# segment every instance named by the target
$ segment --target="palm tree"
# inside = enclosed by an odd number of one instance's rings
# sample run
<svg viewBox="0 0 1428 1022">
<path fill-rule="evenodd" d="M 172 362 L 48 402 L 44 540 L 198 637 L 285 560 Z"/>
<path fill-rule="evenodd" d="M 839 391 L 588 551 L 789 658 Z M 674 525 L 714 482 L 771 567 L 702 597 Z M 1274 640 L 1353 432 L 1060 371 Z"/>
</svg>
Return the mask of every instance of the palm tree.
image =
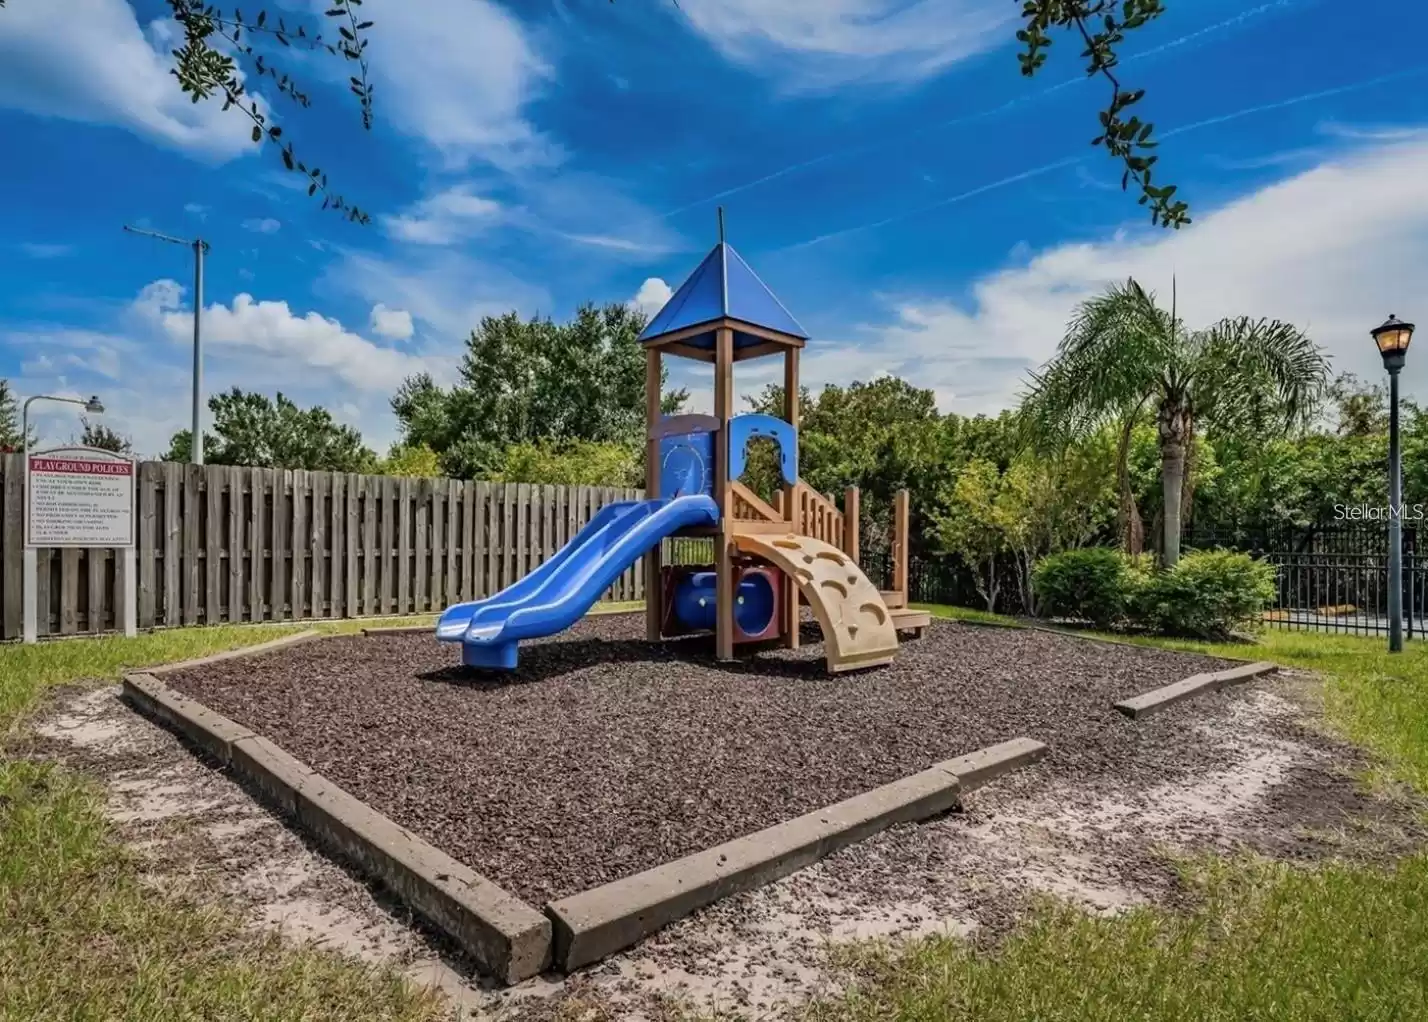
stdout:
<svg viewBox="0 0 1428 1022">
<path fill-rule="evenodd" d="M 1124 432 L 1149 408 L 1157 421 L 1164 503 L 1162 561 L 1169 568 L 1178 561 L 1188 453 L 1199 424 L 1212 424 L 1220 431 L 1286 432 L 1311 417 L 1328 379 L 1328 365 L 1319 348 L 1291 324 L 1244 317 L 1224 319 L 1205 329 L 1188 332 L 1176 316 L 1174 302 L 1167 313 L 1134 278 L 1080 304 L 1053 359 L 1032 377 L 1032 386 L 1023 403 L 1024 422 L 1038 446 L 1062 446 L 1116 421 Z M 1125 462 L 1127 443 L 1121 442 L 1120 459 Z M 1116 467 L 1125 487 L 1124 464 Z"/>
</svg>

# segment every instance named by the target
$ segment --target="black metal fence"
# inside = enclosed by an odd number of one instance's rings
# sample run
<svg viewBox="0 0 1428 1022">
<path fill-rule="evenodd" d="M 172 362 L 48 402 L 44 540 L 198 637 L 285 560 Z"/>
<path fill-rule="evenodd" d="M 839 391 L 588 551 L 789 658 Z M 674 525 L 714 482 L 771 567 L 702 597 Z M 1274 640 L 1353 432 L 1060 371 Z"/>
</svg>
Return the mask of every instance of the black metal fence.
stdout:
<svg viewBox="0 0 1428 1022">
<path fill-rule="evenodd" d="M 908 561 L 909 602 L 938 604 L 986 610 L 988 602 L 978 589 L 973 571 L 957 556 L 922 557 L 915 554 Z M 1020 614 L 1024 612 L 1015 564 L 1011 555 L 1007 554 L 999 558 L 995 564 L 996 590 L 995 611 L 1004 614 Z M 892 587 L 892 564 L 889 551 L 885 548 L 861 551 L 860 562 L 864 572 L 882 591 Z"/>
<path fill-rule="evenodd" d="M 1248 552 L 1276 566 L 1277 592 L 1275 604 L 1266 615 L 1266 624 L 1277 628 L 1351 634 L 1387 634 L 1389 629 L 1388 598 L 1389 529 L 1385 523 L 1338 523 L 1297 528 L 1232 532 L 1198 532 L 1186 537 L 1186 549 L 1226 548 Z M 1404 636 L 1421 638 L 1428 623 L 1428 561 L 1417 556 L 1419 533 L 1415 523 L 1402 523 L 1402 599 Z"/>
</svg>

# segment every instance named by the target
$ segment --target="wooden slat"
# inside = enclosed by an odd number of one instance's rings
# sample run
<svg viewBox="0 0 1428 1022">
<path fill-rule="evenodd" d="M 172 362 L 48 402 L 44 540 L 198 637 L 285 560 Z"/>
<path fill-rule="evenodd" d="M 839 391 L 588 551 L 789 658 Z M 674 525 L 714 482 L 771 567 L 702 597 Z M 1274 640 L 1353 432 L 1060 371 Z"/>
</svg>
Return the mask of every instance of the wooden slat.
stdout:
<svg viewBox="0 0 1428 1022">
<path fill-rule="evenodd" d="M 500 588 L 508 586 L 519 577 L 519 555 L 516 540 L 517 517 L 519 505 L 517 485 L 513 483 L 504 483 L 500 489 L 501 531 L 500 535 L 501 573 L 499 584 Z"/>
<path fill-rule="evenodd" d="M 268 552 L 270 527 L 272 519 L 267 503 L 274 473 L 270 469 L 252 468 L 247 470 L 251 499 L 247 509 L 247 525 L 245 529 L 249 552 L 247 619 L 254 622 L 266 620 L 268 611 L 268 593 L 267 578 L 270 560 Z"/>
<path fill-rule="evenodd" d="M 290 617 L 289 605 L 290 591 L 289 584 L 292 511 L 290 502 L 291 498 L 293 475 L 292 470 L 277 470 L 272 473 L 273 497 L 271 506 L 270 557 L 270 574 L 267 604 L 271 621 L 286 620 Z"/>
<path fill-rule="evenodd" d="M 181 548 L 182 531 L 181 500 L 184 474 L 183 465 L 176 463 L 164 463 L 162 467 L 164 554 L 162 600 L 164 625 L 172 627 L 181 624 L 182 595 Z"/>
<path fill-rule="evenodd" d="M 446 576 L 443 607 L 462 600 L 460 565 L 462 548 L 469 542 L 469 536 L 462 535 L 461 488 L 457 480 L 446 480 L 446 500 L 447 520 L 446 524 L 445 571 Z"/>
<path fill-rule="evenodd" d="M 81 550 L 74 548 L 65 548 L 60 551 L 61 574 L 60 579 L 59 630 L 60 634 L 74 634 L 78 629 L 79 586 Z"/>
<path fill-rule="evenodd" d="M 227 478 L 226 493 L 226 533 L 224 569 L 224 580 L 227 590 L 227 600 L 225 620 L 231 623 L 238 623 L 244 621 L 246 552 L 243 524 L 245 520 L 244 509 L 246 501 L 245 493 L 248 471 L 240 467 L 227 467 L 225 473 Z"/>
<path fill-rule="evenodd" d="M 486 541 L 487 547 L 485 597 L 494 596 L 499 590 L 499 580 L 501 576 L 502 551 L 500 506 L 502 501 L 503 486 L 483 483 L 486 493 L 483 503 L 486 520 Z"/>
<path fill-rule="evenodd" d="M 427 589 L 428 608 L 438 611 L 446 606 L 443 601 L 446 596 L 446 551 L 448 539 L 446 533 L 447 511 L 447 489 L 446 480 L 430 480 L 431 496 L 431 526 L 426 539 L 431 543 L 431 585 Z"/>
<path fill-rule="evenodd" d="M 87 612 L 83 630 L 93 633 L 103 632 L 106 627 L 106 612 L 108 600 L 108 580 L 106 576 L 108 548 L 88 548 L 85 552 L 85 557 L 87 600 Z"/>
<path fill-rule="evenodd" d="M 138 603 L 136 621 L 138 628 L 152 628 L 157 622 L 157 574 L 158 560 L 161 550 L 158 540 L 159 516 L 159 486 L 162 480 L 162 465 L 146 461 L 138 466 L 138 482 L 139 486 L 136 559 L 138 572 L 137 587 Z M 115 628 L 122 627 L 122 620 L 116 617 Z M 119 585 L 119 570 L 116 564 L 116 586 Z M 115 605 L 119 606 L 120 600 L 116 598 Z M 121 585 L 117 592 L 123 594 Z"/>
<path fill-rule="evenodd" d="M 37 635 L 49 635 L 55 632 L 54 624 L 52 591 L 53 571 L 53 556 L 50 548 L 41 548 L 36 551 Z"/>
<path fill-rule="evenodd" d="M 309 609 L 308 616 L 312 618 L 323 618 L 327 616 L 327 569 L 326 552 L 328 519 L 327 500 L 332 477 L 326 473 L 310 472 L 307 477 L 310 496 L 308 557 L 310 562 Z"/>
<path fill-rule="evenodd" d="M 361 496 L 366 482 L 366 477 L 354 473 L 347 476 L 344 500 L 344 526 L 345 614 L 350 619 L 361 615 L 361 562 L 358 555 L 362 545 L 362 523 L 360 515 Z"/>
<path fill-rule="evenodd" d="M 396 574 L 397 593 L 396 614 L 412 613 L 411 591 L 412 571 L 412 542 L 414 501 L 412 480 L 406 477 L 399 479 L 397 524 L 398 530 L 398 562 Z"/>
<path fill-rule="evenodd" d="M 183 535 L 183 624 L 190 625 L 201 623 L 201 603 L 203 579 L 201 568 L 201 519 L 200 502 L 202 498 L 201 485 L 203 478 L 203 466 L 187 464 L 183 467 L 183 505 L 180 512 Z"/>
<path fill-rule="evenodd" d="M 111 597 L 108 602 L 113 629 L 122 633 L 124 629 L 127 612 L 127 567 L 123 549 L 115 549 L 110 552 L 113 564 Z M 138 594 L 137 589 L 138 579 L 136 576 L 135 609 L 135 623 L 138 628 Z M 133 570 L 138 574 L 137 563 Z M 139 552 L 135 549 L 136 560 Z"/>
<path fill-rule="evenodd" d="M 532 570 L 530 521 L 532 502 L 532 488 L 530 483 L 517 484 L 516 525 L 516 569 L 511 581 L 522 578 Z"/>
<path fill-rule="evenodd" d="M 423 614 L 428 607 L 428 601 L 431 597 L 427 583 L 430 579 L 431 564 L 428 558 L 431 554 L 431 480 L 422 479 L 411 487 L 417 494 L 416 505 L 410 510 L 417 527 L 411 552 L 413 563 L 411 578 L 411 609 L 418 614 Z"/>
<path fill-rule="evenodd" d="M 309 585 L 308 550 L 311 532 L 309 506 L 311 487 L 308 470 L 294 470 L 292 474 L 292 526 L 290 534 L 290 615 L 293 620 L 304 619 L 311 615 L 308 605 Z"/>
<path fill-rule="evenodd" d="M 204 594 L 201 614 L 204 624 L 217 624 L 221 619 L 221 604 L 226 588 L 222 583 L 221 566 L 225 519 L 222 509 L 223 485 L 226 480 L 221 466 L 212 466 L 204 474 L 204 495 L 206 510 L 203 533 L 204 547 Z"/>
<path fill-rule="evenodd" d="M 445 519 L 445 487 L 440 479 L 427 479 L 425 488 L 429 495 L 425 503 L 428 510 L 427 527 L 428 562 L 424 574 L 427 579 L 425 610 L 441 610 L 441 587 L 444 582 L 444 567 L 442 563 Z"/>
<path fill-rule="evenodd" d="M 376 615 L 380 610 L 377 600 L 377 524 L 382 480 L 363 476 L 361 480 L 359 497 L 362 522 L 363 570 L 360 613 L 364 615 Z"/>
<path fill-rule="evenodd" d="M 482 570 L 477 559 L 478 544 L 477 529 L 484 522 L 476 514 L 476 486 L 470 480 L 458 482 L 461 496 L 462 536 L 461 583 L 461 601 L 471 601 L 477 599 Z"/>
<path fill-rule="evenodd" d="M 0 564 L 3 568 L 3 589 L 0 593 L 0 600 L 3 604 L 3 614 L 0 618 L 0 638 L 10 639 L 21 637 L 23 629 L 23 573 L 24 457 L 22 453 L 0 454 L 0 467 L 4 473 L 3 502 L 0 506 L 4 527 L 0 529 L 0 540 L 4 540 L 0 552 Z"/>
<path fill-rule="evenodd" d="M 347 577 L 346 536 L 346 495 L 348 476 L 335 472 L 330 478 L 327 541 L 329 603 L 326 615 L 331 618 L 346 617 L 346 604 L 345 589 Z"/>
<path fill-rule="evenodd" d="M 395 613 L 395 582 L 394 553 L 397 540 L 395 502 L 397 480 L 391 477 L 384 477 L 380 480 L 379 507 L 381 541 L 379 545 L 378 583 L 380 594 L 380 613 L 385 616 Z"/>
</svg>

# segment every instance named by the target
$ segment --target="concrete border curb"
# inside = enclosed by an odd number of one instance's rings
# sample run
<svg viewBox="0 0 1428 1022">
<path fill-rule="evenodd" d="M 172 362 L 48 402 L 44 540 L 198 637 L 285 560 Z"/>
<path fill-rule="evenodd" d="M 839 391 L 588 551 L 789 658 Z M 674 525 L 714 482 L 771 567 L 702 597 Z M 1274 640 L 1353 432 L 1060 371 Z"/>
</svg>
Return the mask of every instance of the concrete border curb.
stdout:
<svg viewBox="0 0 1428 1022">
<path fill-rule="evenodd" d="M 1045 745 L 1022 737 L 933 767 L 816 811 L 714 847 L 548 904 L 545 911 L 554 924 L 554 964 L 568 973 L 632 945 L 665 926 L 724 897 L 764 885 L 803 868 L 841 848 L 900 823 L 925 819 L 956 807 L 962 793 L 1006 771 L 1042 758 Z M 955 772 L 958 768 L 967 771 L 966 781 Z"/>
<path fill-rule="evenodd" d="M 293 817 L 323 847 L 349 860 L 404 900 L 407 905 L 456 941 L 483 969 L 509 985 L 541 973 L 551 963 L 552 925 L 541 913 L 369 807 L 263 737 L 167 687 L 150 672 L 134 672 L 123 677 L 122 697 L 139 711 L 175 731 L 234 770 L 256 788 L 268 802 Z M 169 666 L 173 670 L 227 658 L 221 656 Z"/>
<path fill-rule="evenodd" d="M 1279 665 L 1270 662 L 1260 661 L 1222 671 L 1192 675 L 1175 683 L 1114 703 L 1114 708 L 1129 718 L 1138 719 L 1187 699 L 1203 691 L 1214 691 L 1275 672 L 1279 669 Z"/>
</svg>

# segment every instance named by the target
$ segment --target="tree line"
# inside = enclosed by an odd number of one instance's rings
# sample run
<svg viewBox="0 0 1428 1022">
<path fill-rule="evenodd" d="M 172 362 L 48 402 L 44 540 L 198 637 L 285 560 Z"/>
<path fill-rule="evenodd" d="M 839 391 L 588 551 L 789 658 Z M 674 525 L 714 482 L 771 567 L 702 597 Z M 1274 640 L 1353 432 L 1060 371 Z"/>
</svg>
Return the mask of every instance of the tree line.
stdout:
<svg viewBox="0 0 1428 1022">
<path fill-rule="evenodd" d="M 1053 360 L 1031 375 L 1018 406 L 990 416 L 939 412 L 933 392 L 889 376 L 801 394 L 800 475 L 816 490 L 835 495 L 854 484 L 862 490 L 866 545 L 885 544 L 893 494 L 909 489 L 915 554 L 954 555 L 973 571 L 989 605 L 1009 586 L 1029 601 L 1033 563 L 1048 552 L 1112 543 L 1134 554 L 1149 548 L 1173 564 L 1182 532 L 1243 534 L 1332 520 L 1341 506 L 1386 504 L 1387 388 L 1346 375 L 1332 377 L 1327 359 L 1307 336 L 1283 321 L 1234 318 L 1191 331 L 1149 292 L 1129 280 L 1079 307 Z M 212 426 L 203 439 L 208 463 L 560 484 L 643 485 L 645 357 L 638 340 L 646 318 L 626 305 L 582 306 L 568 322 L 513 314 L 485 318 L 469 335 L 454 383 L 444 387 L 425 374 L 402 381 L 391 400 L 401 438 L 382 456 L 322 407 L 302 408 L 286 397 L 233 390 L 211 398 Z M 1402 407 L 1405 490 L 1411 499 L 1428 491 L 1428 411 L 1410 399 Z M 744 481 L 770 498 L 778 483 L 771 449 L 751 450 Z M 0 383 L 0 445 L 19 446 L 13 395 Z M 125 450 L 129 443 L 101 425 L 85 423 L 84 443 Z M 748 409 L 778 414 L 782 390 L 773 384 L 747 401 Z M 164 457 L 187 461 L 192 438 L 180 430 Z M 661 405 L 668 414 L 683 408 L 688 393 L 665 388 Z"/>
</svg>

